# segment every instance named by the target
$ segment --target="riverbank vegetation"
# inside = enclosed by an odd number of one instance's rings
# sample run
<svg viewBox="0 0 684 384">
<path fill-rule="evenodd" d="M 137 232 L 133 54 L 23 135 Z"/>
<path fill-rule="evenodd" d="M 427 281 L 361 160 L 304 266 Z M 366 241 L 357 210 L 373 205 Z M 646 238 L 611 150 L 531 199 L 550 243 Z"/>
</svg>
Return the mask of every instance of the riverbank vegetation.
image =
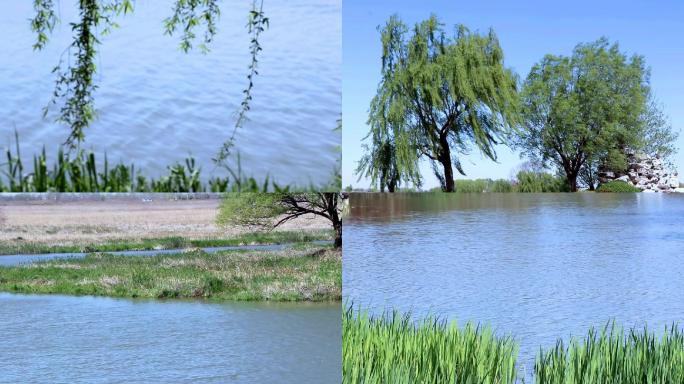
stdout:
<svg viewBox="0 0 684 384">
<path fill-rule="evenodd" d="M 0 244 L 0 255 L 30 254 L 100 252 L 108 252 L 140 250 L 180 249 L 265 244 L 303 243 L 320 240 L 333 241 L 333 231 L 314 230 L 316 231 L 276 231 L 247 233 L 234 237 L 226 238 L 188 239 L 179 236 L 136 240 L 108 240 L 99 244 L 86 243 L 70 245 L 55 245 L 19 240 L 7 241 Z"/>
<path fill-rule="evenodd" d="M 15 132 L 15 148 L 8 147 L 5 152 L 5 162 L 0 162 L 0 192 L 255 192 L 309 190 L 335 190 L 341 181 L 335 175 L 329 184 L 317 186 L 312 184 L 307 187 L 279 184 L 269 175 L 259 181 L 252 177 L 247 176 L 243 173 L 239 152 L 235 159 L 235 167 L 230 167 L 224 158 L 222 167 L 229 175 L 225 177 L 213 177 L 203 182 L 201 166 L 196 165 L 195 158 L 191 157 L 167 167 L 167 173 L 155 179 L 147 177 L 133 164 L 128 165 L 120 161 L 111 165 L 105 152 L 101 165 L 94 153 L 81 150 L 72 153 L 59 149 L 51 167 L 48 163 L 45 147 L 39 155 L 33 155 L 31 171 L 25 166 L 21 156 L 18 136 Z"/>
<path fill-rule="evenodd" d="M 510 384 L 515 383 L 517 346 L 511 338 L 497 338 L 489 328 L 468 324 L 461 328 L 454 324 L 430 317 L 415 324 L 408 314 L 404 315 L 395 312 L 376 317 L 348 308 L 343 315 L 343 352 L 342 367 L 344 383 L 471 383 Z"/>
<path fill-rule="evenodd" d="M 472 180 L 466 179 L 459 179 L 454 191 L 458 193 L 536 193 L 559 192 L 567 192 L 568 188 L 563 179 L 544 172 L 522 171 L 516 175 L 516 180 L 496 179 L 476 179 Z M 435 188 L 430 192 L 442 192 L 441 188 Z"/>
<path fill-rule="evenodd" d="M 646 328 L 642 330 L 631 329 L 627 332 L 611 323 L 599 331 L 592 328 L 582 342 L 574 338 L 568 346 L 559 340 L 556 347 L 545 352 L 542 350 L 535 364 L 535 382 L 539 384 L 594 384 L 615 383 L 626 384 L 649 383 L 684 383 L 684 333 L 674 326 L 666 328 L 662 336 L 658 337 Z"/>
<path fill-rule="evenodd" d="M 259 300 L 282 301 L 328 301 L 341 300 L 341 252 L 332 248 L 310 244 L 303 244 L 280 251 L 228 251 L 209 253 L 195 250 L 169 255 L 160 255 L 151 257 L 115 256 L 104 253 L 93 253 L 82 259 L 65 259 L 8 267 L 0 267 L 0 291 L 8 292 L 106 296 L 136 298 L 232 300 L 248 301 Z"/>
<path fill-rule="evenodd" d="M 380 31 L 382 45 L 381 78 L 376 94 L 369 106 L 367 142 L 356 171 L 359 178 L 366 177 L 380 191 L 395 191 L 421 187 L 422 181 L 419 165 L 421 159 L 428 160 L 443 192 L 458 192 L 453 169 L 465 176 L 461 158 L 476 148 L 485 158 L 496 160 L 496 146 L 502 144 L 514 149 L 541 169 L 563 177 L 566 190 L 574 192 L 582 188 L 593 190 L 601 183 L 599 174 L 624 174 L 628 167 L 627 157 L 631 153 L 642 153 L 668 160 L 676 151 L 674 145 L 679 133 L 672 128 L 650 88 L 650 71 L 643 56 L 627 54 L 606 38 L 576 45 L 570 56 L 547 54 L 533 67 L 523 81 L 510 69 L 504 66 L 504 54 L 492 29 L 486 34 L 472 33 L 464 25 L 456 25 L 451 34 L 434 15 L 410 28 L 395 15 L 391 17 Z M 503 183 L 484 187 L 505 188 Z M 474 185 L 465 185 L 461 190 L 470 189 Z"/>
<path fill-rule="evenodd" d="M 518 345 L 512 338 L 494 335 L 489 328 L 467 324 L 463 327 L 430 317 L 415 322 L 409 315 L 396 312 L 375 317 L 348 307 L 343 316 L 343 383 L 518 383 L 526 379 L 517 365 Z M 610 323 L 599 331 L 591 327 L 583 341 L 574 338 L 566 345 L 560 338 L 554 348 L 547 350 L 541 349 L 535 360 L 533 381 L 538 384 L 671 383 L 684 382 L 684 333 L 674 325 L 667 327 L 660 337 L 646 328 L 625 330 Z"/>
</svg>

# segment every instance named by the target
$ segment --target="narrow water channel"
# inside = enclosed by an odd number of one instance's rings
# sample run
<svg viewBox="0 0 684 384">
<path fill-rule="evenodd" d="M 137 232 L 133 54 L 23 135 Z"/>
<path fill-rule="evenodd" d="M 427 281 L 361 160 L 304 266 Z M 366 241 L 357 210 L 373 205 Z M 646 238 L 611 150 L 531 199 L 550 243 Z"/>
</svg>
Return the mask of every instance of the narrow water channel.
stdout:
<svg viewBox="0 0 684 384">
<path fill-rule="evenodd" d="M 11 266 L 58 259 L 83 258 L 92 253 L 82 252 L 74 252 L 70 253 L 29 254 L 5 255 L 0 255 L 0 266 Z M 198 248 L 207 253 L 214 253 L 224 251 L 278 251 L 293 246 L 294 243 L 286 243 L 282 244 L 264 244 L 250 245 L 230 246 L 210 247 Z M 126 251 L 102 252 L 117 256 L 142 257 L 147 257 L 182 253 L 187 251 L 187 249 L 165 249 L 161 250 L 132 250 Z M 313 244 L 322 245 L 328 245 L 333 243 L 330 241 L 312 241 Z"/>
</svg>

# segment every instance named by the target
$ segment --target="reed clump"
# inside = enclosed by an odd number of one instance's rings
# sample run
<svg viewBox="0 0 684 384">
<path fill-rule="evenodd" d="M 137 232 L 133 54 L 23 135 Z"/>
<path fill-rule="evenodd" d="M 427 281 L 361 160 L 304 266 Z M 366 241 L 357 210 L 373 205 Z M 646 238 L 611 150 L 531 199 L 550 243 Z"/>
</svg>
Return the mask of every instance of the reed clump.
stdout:
<svg viewBox="0 0 684 384">
<path fill-rule="evenodd" d="M 417 323 L 412 322 L 409 314 L 403 315 L 396 311 L 377 317 L 370 317 L 366 312 L 353 310 L 350 306 L 343 315 L 343 383 L 497 383 L 501 384 L 514 383 L 517 377 L 516 368 L 517 345 L 512 338 L 495 336 L 490 328 L 477 326 L 469 323 L 462 328 L 434 317 L 429 317 Z"/>
<path fill-rule="evenodd" d="M 650 332 L 645 326 L 642 330 L 630 329 L 627 333 L 612 322 L 599 331 L 592 327 L 582 342 L 573 338 L 567 346 L 560 339 L 554 348 L 546 352 L 540 349 L 535 365 L 535 382 L 539 384 L 606 384 L 667 383 L 684 383 L 684 333 L 674 325 L 667 327 L 660 337 Z"/>
<path fill-rule="evenodd" d="M 7 148 L 5 152 L 5 162 L 0 162 L 0 192 L 165 192 L 169 193 L 208 192 L 288 192 L 292 190 L 316 190 L 330 186 L 319 187 L 312 185 L 306 188 L 278 184 L 268 174 L 262 182 L 243 174 L 239 152 L 237 156 L 235 169 L 226 165 L 227 177 L 213 177 L 203 182 L 201 176 L 201 169 L 192 156 L 167 167 L 167 173 L 157 178 L 148 178 L 132 164 L 127 165 L 121 161 L 111 165 L 105 152 L 102 165 L 98 166 L 94 152 L 81 150 L 69 154 L 60 147 L 53 164 L 49 167 L 45 146 L 39 154 L 33 156 L 33 168 L 29 171 L 23 162 L 20 150 L 18 135 L 15 131 L 15 149 Z"/>
</svg>

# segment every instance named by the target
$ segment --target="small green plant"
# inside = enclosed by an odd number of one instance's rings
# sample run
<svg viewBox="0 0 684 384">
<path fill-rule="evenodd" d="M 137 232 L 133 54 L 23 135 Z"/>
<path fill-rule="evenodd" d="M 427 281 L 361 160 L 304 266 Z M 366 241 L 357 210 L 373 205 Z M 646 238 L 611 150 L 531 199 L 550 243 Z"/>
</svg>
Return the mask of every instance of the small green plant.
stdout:
<svg viewBox="0 0 684 384">
<path fill-rule="evenodd" d="M 343 316 L 343 383 L 479 383 L 500 384 L 515 383 L 517 377 L 516 368 L 517 345 L 511 338 L 495 336 L 490 328 L 477 326 L 469 323 L 461 329 L 454 323 L 448 323 L 433 317 L 414 323 L 409 314 L 403 315 L 396 311 L 377 317 L 371 317 L 365 312 L 348 307 Z"/>
<path fill-rule="evenodd" d="M 641 190 L 626 182 L 617 180 L 613 180 L 606 183 L 601 183 L 595 192 L 603 192 L 624 193 L 630 193 L 641 192 Z"/>
</svg>

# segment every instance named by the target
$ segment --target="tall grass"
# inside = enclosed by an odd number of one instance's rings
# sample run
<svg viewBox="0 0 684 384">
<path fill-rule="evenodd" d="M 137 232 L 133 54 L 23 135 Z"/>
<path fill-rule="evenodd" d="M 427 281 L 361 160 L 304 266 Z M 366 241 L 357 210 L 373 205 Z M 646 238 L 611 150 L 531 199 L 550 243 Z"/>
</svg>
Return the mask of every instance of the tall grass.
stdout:
<svg viewBox="0 0 684 384">
<path fill-rule="evenodd" d="M 517 345 L 511 338 L 497 338 L 489 328 L 476 326 L 469 323 L 463 328 L 459 328 L 455 323 L 447 323 L 432 316 L 416 324 L 410 318 L 408 314 L 402 315 L 396 312 L 378 317 L 370 317 L 366 312 L 353 310 L 350 306 L 343 315 L 343 383 L 480 383 L 484 384 L 493 383 L 507 384 L 516 382 L 516 365 Z"/>
<path fill-rule="evenodd" d="M 516 175 L 517 181 L 516 189 L 518 192 L 529 193 L 561 192 L 570 192 L 567 184 L 563 178 L 543 172 L 525 171 L 521 171 Z"/>
<path fill-rule="evenodd" d="M 472 180 L 464 179 L 457 180 L 455 184 L 456 192 L 465 193 L 477 193 L 500 192 L 515 192 L 515 184 L 509 180 L 499 179 L 495 180 L 489 179 L 476 179 Z"/>
<path fill-rule="evenodd" d="M 6 161 L 0 164 L 0 192 L 207 192 L 254 192 L 287 191 L 296 187 L 280 185 L 267 176 L 262 182 L 243 174 L 239 152 L 237 156 L 236 168 L 227 168 L 229 176 L 224 178 L 214 177 L 203 183 L 201 177 L 201 168 L 197 166 L 194 157 L 187 157 L 183 163 L 179 162 L 167 167 L 167 174 L 157 179 L 147 177 L 137 170 L 133 164 L 127 165 L 122 162 L 111 165 L 105 152 L 102 167 L 98 168 L 95 153 L 81 150 L 74 153 L 66 153 L 60 148 L 52 167 L 48 166 L 45 146 L 39 154 L 33 156 L 33 169 L 29 171 L 25 169 L 20 150 L 18 135 L 15 131 L 15 149 L 7 148 L 5 155 Z M 308 189 L 317 189 L 312 184 Z"/>
<path fill-rule="evenodd" d="M 646 327 L 642 330 L 630 329 L 628 334 L 611 322 L 598 333 L 594 328 L 590 329 L 583 342 L 573 339 L 567 347 L 560 340 L 554 349 L 545 352 L 541 349 L 535 365 L 535 382 L 539 384 L 597 384 L 676 383 L 684 383 L 684 333 L 674 326 L 666 328 L 662 336 L 658 337 L 648 331 Z"/>
<path fill-rule="evenodd" d="M 508 193 L 512 192 L 529 193 L 558 192 L 568 192 L 569 190 L 564 179 L 544 172 L 524 171 L 519 171 L 516 176 L 516 180 L 495 179 L 460 179 L 455 181 L 455 191 L 462 193 Z M 441 188 L 434 188 L 432 192 L 441 191 Z"/>
</svg>

